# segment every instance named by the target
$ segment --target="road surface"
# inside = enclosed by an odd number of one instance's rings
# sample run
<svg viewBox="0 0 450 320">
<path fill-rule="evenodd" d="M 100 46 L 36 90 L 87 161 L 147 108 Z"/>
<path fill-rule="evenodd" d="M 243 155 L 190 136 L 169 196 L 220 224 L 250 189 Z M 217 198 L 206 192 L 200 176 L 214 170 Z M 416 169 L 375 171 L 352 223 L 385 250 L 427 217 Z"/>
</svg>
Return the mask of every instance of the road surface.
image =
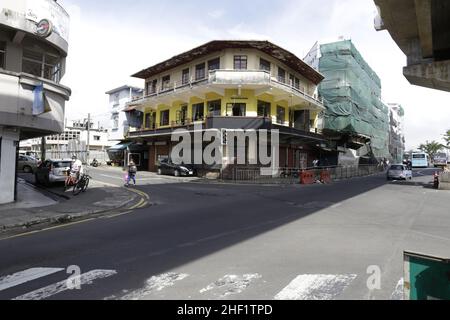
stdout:
<svg viewBox="0 0 450 320">
<path fill-rule="evenodd" d="M 450 193 L 429 188 L 434 170 L 415 171 L 413 181 L 387 183 L 384 175 L 353 179 L 328 185 L 295 186 L 247 186 L 193 182 L 184 183 L 172 178 L 154 177 L 165 182 L 152 184 L 151 175 L 147 176 L 148 181 L 136 187 L 150 196 L 152 206 L 112 218 L 99 219 L 31 234 L 0 240 L 0 299 L 273 299 L 401 299 L 402 253 L 407 250 L 450 256 Z M 91 170 L 91 175 L 111 185 L 121 185 L 121 171 Z M 380 270 L 380 288 L 374 288 L 366 285 L 373 270 Z M 79 270 L 82 277 L 67 279 Z"/>
</svg>

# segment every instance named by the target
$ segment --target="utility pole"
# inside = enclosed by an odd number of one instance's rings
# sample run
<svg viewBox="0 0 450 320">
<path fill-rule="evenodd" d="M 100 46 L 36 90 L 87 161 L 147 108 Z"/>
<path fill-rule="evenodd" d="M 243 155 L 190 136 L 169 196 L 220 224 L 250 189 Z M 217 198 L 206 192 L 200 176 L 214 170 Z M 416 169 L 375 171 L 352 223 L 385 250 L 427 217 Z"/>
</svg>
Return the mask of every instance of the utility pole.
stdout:
<svg viewBox="0 0 450 320">
<path fill-rule="evenodd" d="M 87 144 L 86 149 L 87 147 L 86 156 L 87 165 L 89 165 L 89 159 L 90 141 L 90 131 L 91 115 L 92 114 L 88 113 L 87 134 Z"/>
<path fill-rule="evenodd" d="M 45 161 L 46 155 L 46 150 L 45 152 L 46 146 L 46 142 L 45 137 L 42 137 L 41 140 L 41 160 L 42 162 Z"/>
</svg>

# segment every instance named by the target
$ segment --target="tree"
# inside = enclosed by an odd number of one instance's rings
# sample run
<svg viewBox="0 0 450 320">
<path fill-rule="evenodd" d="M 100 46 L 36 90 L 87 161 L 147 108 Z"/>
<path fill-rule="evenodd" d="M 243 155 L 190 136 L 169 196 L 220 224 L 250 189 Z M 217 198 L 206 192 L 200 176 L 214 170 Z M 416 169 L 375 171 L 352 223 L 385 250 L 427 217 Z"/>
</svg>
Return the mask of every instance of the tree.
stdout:
<svg viewBox="0 0 450 320">
<path fill-rule="evenodd" d="M 444 139 L 446 143 L 447 147 L 450 147 L 450 131 L 449 129 L 446 133 L 445 135 L 444 133 Z"/>
<path fill-rule="evenodd" d="M 434 157 L 434 155 L 443 149 L 447 147 L 446 146 L 438 142 L 434 141 L 428 142 L 430 141 L 426 141 L 426 143 L 419 146 L 419 150 L 426 153 L 432 158 Z"/>
</svg>

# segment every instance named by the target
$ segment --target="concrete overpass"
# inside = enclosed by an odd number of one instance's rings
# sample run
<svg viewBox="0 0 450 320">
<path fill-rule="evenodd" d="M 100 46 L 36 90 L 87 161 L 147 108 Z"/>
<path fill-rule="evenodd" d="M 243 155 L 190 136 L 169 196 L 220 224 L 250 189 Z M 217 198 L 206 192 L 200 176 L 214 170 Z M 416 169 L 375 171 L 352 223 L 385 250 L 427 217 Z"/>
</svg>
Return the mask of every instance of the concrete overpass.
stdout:
<svg viewBox="0 0 450 320">
<path fill-rule="evenodd" d="M 375 20 L 376 31 L 387 30 L 397 44 L 407 57 L 407 65 L 402 72 L 411 84 L 450 92 L 450 1 L 446 0 L 374 0 L 379 13 Z"/>
</svg>

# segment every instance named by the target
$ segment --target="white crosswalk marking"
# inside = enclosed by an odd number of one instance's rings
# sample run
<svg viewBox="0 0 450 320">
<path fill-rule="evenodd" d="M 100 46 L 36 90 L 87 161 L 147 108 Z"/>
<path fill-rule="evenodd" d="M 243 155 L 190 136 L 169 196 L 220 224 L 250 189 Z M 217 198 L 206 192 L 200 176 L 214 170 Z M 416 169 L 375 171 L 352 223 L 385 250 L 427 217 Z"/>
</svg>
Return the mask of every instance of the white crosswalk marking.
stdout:
<svg viewBox="0 0 450 320">
<path fill-rule="evenodd" d="M 55 295 L 62 292 L 70 289 L 67 284 L 67 279 L 62 281 L 58 282 L 14 298 L 13 300 L 41 300 Z M 114 270 L 93 270 L 86 273 L 80 275 L 79 282 L 81 286 L 91 284 L 94 280 L 98 279 L 105 278 L 115 275 L 117 272 Z"/>
<path fill-rule="evenodd" d="M 0 278 L 0 291 L 6 290 L 6 289 L 23 284 L 27 282 L 59 272 L 65 270 L 62 268 L 33 268 L 25 270 Z"/>
<path fill-rule="evenodd" d="M 307 275 L 300 275 L 296 278 L 280 292 L 275 296 L 275 300 L 331 300 L 335 298 L 344 291 L 357 276 L 356 274 L 340 275 L 329 275 L 309 274 Z"/>
<path fill-rule="evenodd" d="M 256 273 L 257 274 L 246 274 L 242 276 L 234 275 L 226 275 L 213 283 L 204 288 L 200 290 L 200 293 L 204 293 L 212 290 L 220 292 L 218 294 L 221 299 L 230 295 L 237 294 L 242 292 L 254 281 L 261 278 L 261 275 Z"/>
<path fill-rule="evenodd" d="M 122 297 L 121 300 L 138 300 L 144 298 L 150 294 L 155 291 L 160 291 L 168 287 L 174 286 L 175 282 L 180 281 L 184 279 L 189 276 L 188 274 L 170 273 L 167 273 L 156 276 L 154 276 L 147 280 L 144 288 L 134 291 Z"/>
</svg>

